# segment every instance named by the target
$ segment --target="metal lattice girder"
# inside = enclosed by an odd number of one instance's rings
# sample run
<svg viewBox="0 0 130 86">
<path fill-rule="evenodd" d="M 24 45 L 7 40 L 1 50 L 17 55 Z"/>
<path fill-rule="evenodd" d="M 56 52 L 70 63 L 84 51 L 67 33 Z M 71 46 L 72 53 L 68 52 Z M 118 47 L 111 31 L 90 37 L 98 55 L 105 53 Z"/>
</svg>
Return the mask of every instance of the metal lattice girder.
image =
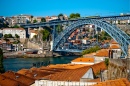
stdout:
<svg viewBox="0 0 130 86">
<path fill-rule="evenodd" d="M 84 20 L 79 20 L 76 22 L 74 22 L 69 26 L 62 32 L 54 39 L 53 48 L 54 52 L 57 48 L 59 44 L 60 46 L 61 40 L 62 42 L 64 37 L 65 38 L 67 39 L 74 30 L 76 30 L 76 27 L 78 27 L 82 25 L 88 24 L 92 24 L 97 26 L 101 28 L 105 31 L 116 41 L 120 44 L 121 48 L 125 55 L 127 55 L 128 45 L 130 44 L 130 40 L 129 40 L 130 38 L 127 34 L 114 25 L 112 25 L 106 22 L 100 21 L 102 20 L 91 19 L 88 19 Z"/>
</svg>

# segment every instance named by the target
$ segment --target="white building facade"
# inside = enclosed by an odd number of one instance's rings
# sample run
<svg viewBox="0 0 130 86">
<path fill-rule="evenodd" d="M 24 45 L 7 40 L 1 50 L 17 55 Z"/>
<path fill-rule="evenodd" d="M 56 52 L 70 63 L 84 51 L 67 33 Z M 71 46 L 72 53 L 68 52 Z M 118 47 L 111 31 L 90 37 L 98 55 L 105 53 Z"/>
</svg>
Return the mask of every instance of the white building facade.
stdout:
<svg viewBox="0 0 130 86">
<path fill-rule="evenodd" d="M 4 28 L 2 32 L 4 37 L 5 34 L 12 34 L 12 35 L 14 38 L 16 33 L 20 38 L 26 38 L 26 33 L 25 29 L 21 28 Z"/>
</svg>

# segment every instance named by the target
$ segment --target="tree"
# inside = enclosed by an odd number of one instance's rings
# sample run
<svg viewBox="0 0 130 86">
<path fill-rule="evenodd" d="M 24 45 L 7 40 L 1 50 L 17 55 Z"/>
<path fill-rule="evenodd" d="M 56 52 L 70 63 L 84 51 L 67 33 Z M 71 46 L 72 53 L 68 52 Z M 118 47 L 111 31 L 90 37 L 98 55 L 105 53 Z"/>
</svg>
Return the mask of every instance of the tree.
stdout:
<svg viewBox="0 0 130 86">
<path fill-rule="evenodd" d="M 8 38 L 13 38 L 12 34 L 8 34 Z"/>
<path fill-rule="evenodd" d="M 105 58 L 105 63 L 108 68 L 109 63 L 109 59 L 107 58 Z"/>
<path fill-rule="evenodd" d="M 118 24 L 120 24 L 120 20 L 118 20 Z"/>
<path fill-rule="evenodd" d="M 71 13 L 70 16 L 70 18 L 75 18 L 75 14 L 73 13 Z"/>
<path fill-rule="evenodd" d="M 82 50 L 82 55 L 92 53 L 97 51 L 101 49 L 100 48 L 99 46 L 94 46 L 94 47 L 87 49 L 83 51 Z"/>
<path fill-rule="evenodd" d="M 59 19 L 60 16 L 64 16 L 63 15 L 61 12 L 58 16 Z"/>
<path fill-rule="evenodd" d="M 43 35 L 42 40 L 43 38 L 43 42 L 44 41 L 49 37 L 50 33 L 49 31 L 45 29 L 46 30 L 42 30 L 41 32 Z"/>
<path fill-rule="evenodd" d="M 80 17 L 80 14 L 78 13 L 75 14 L 76 17 Z"/>
<path fill-rule="evenodd" d="M 8 36 L 6 33 L 4 36 L 5 39 L 9 37 Z"/>
<path fill-rule="evenodd" d="M 13 44 L 17 44 L 21 42 L 18 40 L 17 40 L 13 42 Z"/>
<path fill-rule="evenodd" d="M 15 34 L 15 37 L 17 38 L 21 37 L 17 34 Z"/>
<path fill-rule="evenodd" d="M 17 25 L 15 25 L 11 28 L 21 28 Z"/>
<path fill-rule="evenodd" d="M 33 23 L 36 23 L 37 21 L 38 20 L 33 20 Z"/>
<path fill-rule="evenodd" d="M 5 34 L 4 36 L 5 40 L 7 38 L 13 38 L 12 34 Z"/>
<path fill-rule="evenodd" d="M 74 14 L 76 13 L 71 13 L 70 16 L 70 18 L 79 18 L 80 16 L 80 14 L 78 13 Z"/>
<path fill-rule="evenodd" d="M 57 32 L 59 33 L 63 31 L 62 26 L 60 25 L 58 25 L 56 29 Z"/>
<path fill-rule="evenodd" d="M 41 22 L 46 22 L 46 18 L 45 20 L 44 16 L 41 20 Z"/>
<path fill-rule="evenodd" d="M 3 52 L 1 48 L 0 49 L 0 73 L 4 73 L 5 72 L 3 64 Z"/>
</svg>

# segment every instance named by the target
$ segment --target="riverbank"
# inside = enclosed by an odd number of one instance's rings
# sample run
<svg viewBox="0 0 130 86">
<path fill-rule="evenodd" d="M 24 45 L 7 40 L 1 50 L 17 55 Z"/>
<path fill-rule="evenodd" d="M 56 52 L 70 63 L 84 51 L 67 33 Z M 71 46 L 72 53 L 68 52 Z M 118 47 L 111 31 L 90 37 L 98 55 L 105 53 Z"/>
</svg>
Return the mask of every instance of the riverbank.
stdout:
<svg viewBox="0 0 130 86">
<path fill-rule="evenodd" d="M 4 58 L 41 58 L 50 57 L 54 57 L 67 56 L 81 56 L 81 54 L 74 53 L 72 54 L 73 53 L 69 54 L 65 53 L 60 53 L 60 54 L 56 52 L 48 51 L 46 53 L 42 54 L 30 54 L 22 53 L 18 51 L 19 52 L 10 52 L 2 54 L 4 55 Z"/>
<path fill-rule="evenodd" d="M 36 58 L 41 57 L 39 58 L 49 57 L 53 57 L 53 55 L 49 55 L 39 54 L 23 54 L 25 55 L 21 54 L 16 54 L 18 55 L 4 55 L 4 58 Z"/>
<path fill-rule="evenodd" d="M 4 55 L 4 58 L 36 58 L 41 57 L 39 58 L 48 57 L 52 57 L 55 56 L 53 57 L 61 56 L 57 54 L 58 55 L 53 55 L 53 52 L 49 52 L 44 54 L 29 54 L 16 52 L 10 52 L 2 54 Z"/>
</svg>

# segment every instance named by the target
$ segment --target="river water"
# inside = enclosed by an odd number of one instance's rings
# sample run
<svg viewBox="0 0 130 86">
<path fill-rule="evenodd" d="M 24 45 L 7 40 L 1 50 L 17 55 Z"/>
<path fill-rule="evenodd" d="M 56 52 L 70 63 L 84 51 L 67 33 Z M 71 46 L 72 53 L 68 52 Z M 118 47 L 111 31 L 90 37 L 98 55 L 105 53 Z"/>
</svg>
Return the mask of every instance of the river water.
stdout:
<svg viewBox="0 0 130 86">
<path fill-rule="evenodd" d="M 24 68 L 28 69 L 34 66 L 34 64 L 38 64 L 36 63 L 42 64 L 35 67 L 37 67 L 44 66 L 45 64 L 45 66 L 49 64 L 62 64 L 69 63 L 74 59 L 78 57 L 79 56 L 63 56 L 61 57 L 53 57 L 39 58 L 12 58 L 4 59 L 4 63 L 3 61 L 4 65 L 5 71 L 11 70 L 16 72 L 17 71 Z"/>
</svg>

